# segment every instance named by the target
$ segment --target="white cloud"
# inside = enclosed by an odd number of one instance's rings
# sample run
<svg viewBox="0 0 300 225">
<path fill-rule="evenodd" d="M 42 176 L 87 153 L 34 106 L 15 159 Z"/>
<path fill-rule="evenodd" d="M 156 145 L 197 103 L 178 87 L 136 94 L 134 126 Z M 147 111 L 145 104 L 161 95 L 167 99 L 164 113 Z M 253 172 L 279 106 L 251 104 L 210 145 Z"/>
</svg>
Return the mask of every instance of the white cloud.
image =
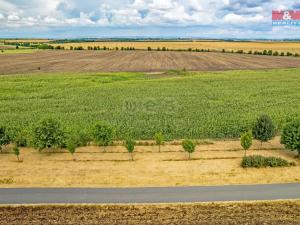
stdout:
<svg viewBox="0 0 300 225">
<path fill-rule="evenodd" d="M 172 27 L 195 26 L 203 26 L 214 27 L 217 31 L 228 30 L 238 24 L 241 28 L 237 28 L 243 33 L 256 31 L 258 24 L 263 24 L 269 30 L 271 30 L 270 23 L 271 13 L 272 9 L 286 9 L 291 8 L 300 1 L 294 0 L 271 0 L 267 1 L 259 0 L 90 0 L 86 1 L 78 0 L 33 0 L 19 1 L 0 0 L 0 28 L 7 29 L 18 27 L 37 27 L 37 29 L 69 26 L 74 27 L 110 27 L 112 28 L 122 26 L 165 26 Z"/>
<path fill-rule="evenodd" d="M 229 13 L 231 14 L 227 14 L 224 18 L 224 20 L 226 23 L 235 24 L 247 24 L 263 22 L 265 20 L 264 16 L 260 15 L 251 16 L 239 15 L 233 13 Z"/>
</svg>

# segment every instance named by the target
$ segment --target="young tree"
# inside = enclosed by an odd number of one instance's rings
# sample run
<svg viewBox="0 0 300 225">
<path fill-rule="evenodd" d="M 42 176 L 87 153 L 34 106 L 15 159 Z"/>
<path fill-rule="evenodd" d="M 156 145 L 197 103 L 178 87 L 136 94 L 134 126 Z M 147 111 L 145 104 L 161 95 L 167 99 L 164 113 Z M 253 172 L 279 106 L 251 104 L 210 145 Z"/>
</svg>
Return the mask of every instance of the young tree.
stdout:
<svg viewBox="0 0 300 225">
<path fill-rule="evenodd" d="M 79 143 L 76 137 L 72 136 L 68 138 L 67 143 L 67 149 L 72 156 L 72 157 L 74 161 L 76 160 L 74 156 L 75 152 L 76 152 L 76 148 L 79 147 Z"/>
<path fill-rule="evenodd" d="M 268 115 L 261 115 L 257 120 L 254 126 L 252 131 L 253 137 L 261 142 L 261 148 L 263 142 L 266 142 L 270 140 L 275 137 L 276 130 L 274 125 L 271 119 Z"/>
<path fill-rule="evenodd" d="M 190 140 L 183 140 L 182 145 L 183 148 L 185 152 L 188 152 L 189 156 L 189 160 L 191 157 L 190 158 L 191 152 L 192 154 L 195 150 L 196 146 L 194 142 Z"/>
<path fill-rule="evenodd" d="M 289 123 L 284 127 L 281 138 L 281 143 L 285 145 L 286 148 L 291 150 L 293 151 L 297 151 L 298 153 L 299 158 L 300 156 L 300 119 L 297 119 L 292 122 Z"/>
<path fill-rule="evenodd" d="M 33 130 L 33 143 L 34 147 L 41 151 L 44 149 L 49 148 L 59 148 L 65 146 L 65 133 L 61 127 L 60 123 L 57 121 L 53 119 L 44 119 L 39 122 Z"/>
<path fill-rule="evenodd" d="M 109 125 L 103 122 L 99 122 L 94 125 L 94 126 L 92 134 L 95 142 L 98 146 L 103 146 L 105 152 L 105 147 L 108 146 L 113 143 L 113 140 L 115 133 L 114 129 Z"/>
<path fill-rule="evenodd" d="M 164 143 L 164 136 L 162 132 L 158 132 L 156 133 L 155 134 L 155 138 L 154 136 L 157 145 L 159 146 L 159 153 L 161 150 L 161 145 L 165 144 Z"/>
<path fill-rule="evenodd" d="M 20 162 L 19 156 L 20 154 L 20 150 L 18 146 L 16 144 L 13 148 L 13 152 L 14 154 L 17 158 L 18 162 Z"/>
<path fill-rule="evenodd" d="M 9 135 L 5 127 L 0 127 L 0 150 L 2 153 L 2 147 L 7 145 L 11 143 L 10 142 L 11 140 Z"/>
<path fill-rule="evenodd" d="M 249 131 L 245 133 L 241 136 L 241 146 L 243 147 L 244 151 L 244 156 L 246 156 L 247 149 L 248 151 L 252 145 L 252 135 L 251 131 Z"/>
<path fill-rule="evenodd" d="M 135 147 L 135 143 L 136 144 L 134 140 L 130 138 L 127 138 L 124 143 L 124 145 L 126 148 L 128 152 L 129 154 L 130 152 L 132 162 L 134 160 L 133 157 L 133 152 Z"/>
</svg>

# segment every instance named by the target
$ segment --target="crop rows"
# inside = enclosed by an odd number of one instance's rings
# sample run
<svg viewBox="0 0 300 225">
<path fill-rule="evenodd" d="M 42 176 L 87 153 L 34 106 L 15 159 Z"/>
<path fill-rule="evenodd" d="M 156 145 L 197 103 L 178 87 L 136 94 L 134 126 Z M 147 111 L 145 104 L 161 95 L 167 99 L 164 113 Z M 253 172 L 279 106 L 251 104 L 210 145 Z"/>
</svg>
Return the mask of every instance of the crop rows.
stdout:
<svg viewBox="0 0 300 225">
<path fill-rule="evenodd" d="M 261 114 L 268 114 L 273 119 L 279 130 L 287 120 L 300 115 L 300 69 L 285 70 L 220 72 L 210 73 L 189 73 L 181 77 L 171 78 L 152 79 L 141 73 L 119 73 L 97 74 L 93 73 L 81 74 L 41 74 L 6 76 L 0 76 L 0 123 L 15 129 L 22 129 L 30 126 L 45 117 L 50 117 L 60 120 L 65 129 L 72 131 L 89 129 L 96 121 L 105 121 L 113 125 L 117 131 L 117 137 L 121 138 L 124 133 L 131 133 L 135 139 L 152 139 L 155 132 L 161 130 L 167 139 L 200 138 L 230 138 L 237 137 L 251 126 L 253 121 Z"/>
</svg>

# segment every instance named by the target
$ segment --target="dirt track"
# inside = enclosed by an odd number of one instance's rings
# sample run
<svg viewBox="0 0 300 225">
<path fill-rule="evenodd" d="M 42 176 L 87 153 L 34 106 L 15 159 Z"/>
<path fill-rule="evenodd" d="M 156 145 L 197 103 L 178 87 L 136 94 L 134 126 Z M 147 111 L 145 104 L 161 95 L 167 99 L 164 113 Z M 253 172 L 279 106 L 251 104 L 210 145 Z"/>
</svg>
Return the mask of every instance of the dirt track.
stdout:
<svg viewBox="0 0 300 225">
<path fill-rule="evenodd" d="M 158 52 L 154 51 L 150 52 L 144 51 L 40 51 L 29 54 L 0 55 L 0 74 L 26 73 L 33 72 L 77 72 L 118 71 L 132 71 L 151 72 L 186 68 L 187 70 L 198 71 L 226 70 L 247 69 L 289 68 L 296 67 L 300 67 L 300 58 L 288 57 L 257 56 L 253 55 L 228 54 L 207 52 L 203 53 L 193 52 Z"/>
</svg>

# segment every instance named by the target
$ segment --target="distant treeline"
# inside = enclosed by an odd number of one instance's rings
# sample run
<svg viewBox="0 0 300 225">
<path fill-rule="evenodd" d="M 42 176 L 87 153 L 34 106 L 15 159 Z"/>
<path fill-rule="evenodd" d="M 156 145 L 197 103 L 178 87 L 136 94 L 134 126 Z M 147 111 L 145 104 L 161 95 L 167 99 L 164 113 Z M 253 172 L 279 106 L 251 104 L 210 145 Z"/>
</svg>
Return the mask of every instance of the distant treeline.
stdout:
<svg viewBox="0 0 300 225">
<path fill-rule="evenodd" d="M 300 53 L 294 53 L 287 51 L 288 52 L 280 51 L 268 50 L 266 49 L 262 51 L 254 50 L 244 51 L 246 50 L 228 50 L 224 49 L 220 50 L 214 49 L 201 49 L 197 48 L 179 49 L 171 49 L 164 47 L 151 48 L 150 46 L 145 50 L 150 51 L 177 51 L 200 52 L 216 52 L 229 53 L 246 54 L 257 55 L 280 56 L 289 56 L 300 57 Z M 4 44 L 9 45 L 15 45 L 17 49 L 19 46 L 31 48 L 42 49 L 68 50 L 94 50 L 111 51 L 115 50 L 116 51 L 120 50 L 122 51 L 126 51 L 131 50 L 129 51 L 138 50 L 134 48 L 136 47 L 116 47 L 112 48 L 104 46 L 89 46 L 85 48 L 86 47 L 80 46 L 72 46 L 68 47 L 68 49 L 63 46 L 59 45 L 43 44 L 35 44 L 27 42 L 27 43 L 10 42 Z M 144 50 L 142 49 L 137 49 L 140 50 Z"/>
</svg>

